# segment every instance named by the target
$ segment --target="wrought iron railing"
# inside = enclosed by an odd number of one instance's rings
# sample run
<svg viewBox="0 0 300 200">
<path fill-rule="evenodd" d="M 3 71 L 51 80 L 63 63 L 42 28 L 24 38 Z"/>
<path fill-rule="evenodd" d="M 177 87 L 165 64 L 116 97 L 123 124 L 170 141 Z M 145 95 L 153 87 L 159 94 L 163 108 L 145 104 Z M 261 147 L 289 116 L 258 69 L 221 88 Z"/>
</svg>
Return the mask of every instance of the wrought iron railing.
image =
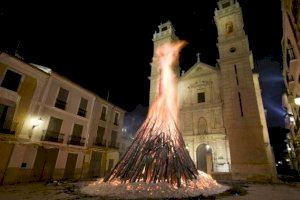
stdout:
<svg viewBox="0 0 300 200">
<path fill-rule="evenodd" d="M 105 113 L 101 113 L 101 115 L 100 120 L 105 121 L 106 121 L 106 114 Z"/>
<path fill-rule="evenodd" d="M 55 107 L 59 108 L 63 110 L 65 110 L 67 102 L 66 104 L 66 102 L 62 100 L 56 99 L 55 106 Z"/>
<path fill-rule="evenodd" d="M 86 116 L 86 113 L 87 111 L 83 109 L 79 108 L 77 115 L 84 117 Z"/>
<path fill-rule="evenodd" d="M 119 149 L 119 143 L 114 142 L 110 141 L 108 144 L 109 149 L 110 148 Z"/>
<path fill-rule="evenodd" d="M 84 146 L 85 142 L 85 138 L 81 137 L 82 136 L 78 136 L 70 135 L 69 137 L 68 144 L 76 145 L 80 146 Z"/>
<path fill-rule="evenodd" d="M 15 133 L 17 129 L 18 123 L 16 122 L 11 121 L 13 120 L 7 120 L 3 122 L 2 125 L 1 127 L 0 125 L 0 133 L 7 134 L 11 134 L 11 135 L 15 134 Z"/>
<path fill-rule="evenodd" d="M 64 139 L 64 134 L 57 132 L 49 130 L 43 130 L 43 133 L 42 140 L 45 141 L 55 142 L 62 143 Z"/>
<path fill-rule="evenodd" d="M 102 140 L 104 139 L 101 137 L 96 137 L 96 139 L 94 143 L 95 146 L 100 146 L 105 147 L 106 145 L 106 140 Z"/>
</svg>

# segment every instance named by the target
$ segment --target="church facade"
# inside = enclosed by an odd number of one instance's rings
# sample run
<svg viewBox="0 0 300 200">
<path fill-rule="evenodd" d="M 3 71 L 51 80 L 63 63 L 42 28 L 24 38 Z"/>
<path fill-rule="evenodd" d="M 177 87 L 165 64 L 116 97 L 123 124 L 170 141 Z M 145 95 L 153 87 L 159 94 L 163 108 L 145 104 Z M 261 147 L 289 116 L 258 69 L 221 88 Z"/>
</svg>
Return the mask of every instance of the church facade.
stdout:
<svg viewBox="0 0 300 200">
<path fill-rule="evenodd" d="M 242 180 L 247 180 L 270 181 L 275 179 L 276 172 L 272 150 L 270 145 L 267 127 L 258 79 L 258 75 L 253 72 L 254 67 L 252 53 L 249 47 L 248 39 L 243 27 L 242 11 L 239 3 L 234 0 L 219 0 L 218 7 L 215 11 L 215 21 L 218 33 L 218 41 L 217 45 L 219 52 L 219 57 L 217 66 L 211 66 L 200 61 L 199 55 L 195 64 L 185 74 L 180 74 L 179 66 L 174 69 L 178 79 L 178 89 L 180 104 L 180 128 L 187 148 L 198 169 L 216 176 L 223 176 L 231 179 Z M 170 42 L 178 40 L 171 22 L 167 22 L 158 26 L 159 31 L 154 33 L 153 37 L 154 49 L 166 42 Z M 150 106 L 155 97 L 155 95 L 158 74 L 155 63 L 151 63 L 150 90 L 150 98 L 149 100 Z"/>
</svg>

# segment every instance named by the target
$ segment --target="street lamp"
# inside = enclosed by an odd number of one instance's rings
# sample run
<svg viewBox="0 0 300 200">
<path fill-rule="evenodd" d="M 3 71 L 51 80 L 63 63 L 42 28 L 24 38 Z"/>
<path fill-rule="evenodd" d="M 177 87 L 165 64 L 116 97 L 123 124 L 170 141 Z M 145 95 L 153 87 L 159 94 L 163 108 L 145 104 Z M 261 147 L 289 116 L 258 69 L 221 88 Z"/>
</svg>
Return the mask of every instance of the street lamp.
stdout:
<svg viewBox="0 0 300 200">
<path fill-rule="evenodd" d="M 296 95 L 295 100 L 294 98 L 294 103 L 299 106 L 300 106 L 300 96 Z"/>
<path fill-rule="evenodd" d="M 38 126 L 42 124 L 43 120 L 40 118 L 42 117 L 38 118 L 32 118 L 32 129 L 33 129 Z"/>
</svg>

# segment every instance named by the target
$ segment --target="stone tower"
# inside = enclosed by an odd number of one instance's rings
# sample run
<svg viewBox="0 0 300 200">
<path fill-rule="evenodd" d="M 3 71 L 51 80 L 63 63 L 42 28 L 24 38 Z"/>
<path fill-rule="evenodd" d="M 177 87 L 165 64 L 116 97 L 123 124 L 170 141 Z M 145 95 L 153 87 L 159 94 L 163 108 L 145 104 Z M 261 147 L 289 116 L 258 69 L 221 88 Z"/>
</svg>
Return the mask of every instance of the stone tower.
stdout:
<svg viewBox="0 0 300 200">
<path fill-rule="evenodd" d="M 158 26 L 159 30 L 157 34 L 157 32 L 154 33 L 152 41 L 153 41 L 154 47 L 154 51 L 155 53 L 156 48 L 160 45 L 167 42 L 172 42 L 178 40 L 177 36 L 175 34 L 175 30 L 170 21 L 166 21 L 168 22 L 162 24 Z M 149 77 L 150 81 L 150 87 L 149 102 L 149 106 L 150 106 L 155 98 L 157 86 L 157 65 L 155 62 L 155 56 L 152 61 L 151 66 L 151 76 Z M 177 75 L 179 76 L 179 65 L 178 67 L 173 70 L 175 70 Z M 154 56 L 156 55 L 153 53 Z"/>
<path fill-rule="evenodd" d="M 215 18 L 218 34 L 218 40 L 219 58 L 218 62 L 220 67 L 222 80 L 223 111 L 224 125 L 228 136 L 231 159 L 231 171 L 233 179 L 239 179 L 263 181 L 273 180 L 276 174 L 273 156 L 270 144 L 264 111 L 263 107 L 258 79 L 258 75 L 253 73 L 253 60 L 252 53 L 249 48 L 248 36 L 245 34 L 241 6 L 234 0 L 219 0 L 218 7 L 215 11 Z"/>
</svg>

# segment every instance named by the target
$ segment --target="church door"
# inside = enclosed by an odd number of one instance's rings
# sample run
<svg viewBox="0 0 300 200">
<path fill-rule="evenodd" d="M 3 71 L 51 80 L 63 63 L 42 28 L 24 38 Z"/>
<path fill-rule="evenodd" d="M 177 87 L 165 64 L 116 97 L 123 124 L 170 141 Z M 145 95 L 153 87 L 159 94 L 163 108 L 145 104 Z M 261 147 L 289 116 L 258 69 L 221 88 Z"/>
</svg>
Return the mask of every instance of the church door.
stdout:
<svg viewBox="0 0 300 200">
<path fill-rule="evenodd" d="M 213 169 L 212 152 L 212 150 L 210 146 L 206 144 L 202 144 L 198 146 L 196 151 L 197 161 L 197 169 L 206 173 L 212 173 Z"/>
</svg>

